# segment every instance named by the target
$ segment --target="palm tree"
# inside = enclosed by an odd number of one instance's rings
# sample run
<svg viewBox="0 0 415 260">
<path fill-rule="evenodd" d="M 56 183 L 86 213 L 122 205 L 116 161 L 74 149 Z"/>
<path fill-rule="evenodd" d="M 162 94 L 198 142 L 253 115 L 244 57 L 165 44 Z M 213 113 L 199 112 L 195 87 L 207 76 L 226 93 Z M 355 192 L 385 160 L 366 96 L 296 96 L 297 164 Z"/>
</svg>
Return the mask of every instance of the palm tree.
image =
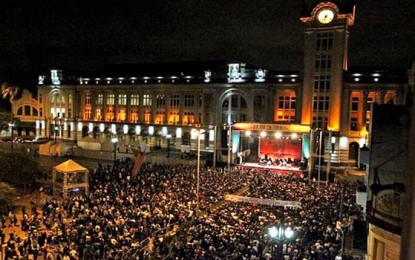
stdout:
<svg viewBox="0 0 415 260">
<path fill-rule="evenodd" d="M 15 99 L 17 95 L 20 90 L 20 88 L 16 86 L 10 85 L 7 83 L 3 83 L 1 86 L 1 90 L 3 99 L 7 99 L 8 98 L 11 103 L 14 99 Z"/>
</svg>

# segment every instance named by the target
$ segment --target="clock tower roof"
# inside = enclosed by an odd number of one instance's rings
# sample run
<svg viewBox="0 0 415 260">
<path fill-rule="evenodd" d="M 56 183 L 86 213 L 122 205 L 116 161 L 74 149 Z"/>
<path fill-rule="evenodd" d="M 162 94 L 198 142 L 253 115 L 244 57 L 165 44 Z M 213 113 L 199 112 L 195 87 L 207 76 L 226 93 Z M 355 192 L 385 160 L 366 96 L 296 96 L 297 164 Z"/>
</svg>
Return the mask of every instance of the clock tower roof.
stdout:
<svg viewBox="0 0 415 260">
<path fill-rule="evenodd" d="M 301 17 L 310 17 L 312 14 L 313 9 L 318 5 L 325 2 L 330 2 L 334 4 L 338 7 L 339 11 L 339 14 L 349 14 L 353 13 L 354 5 L 356 4 L 356 0 L 332 0 L 328 1 L 314 0 L 302 0 L 302 12 Z"/>
</svg>

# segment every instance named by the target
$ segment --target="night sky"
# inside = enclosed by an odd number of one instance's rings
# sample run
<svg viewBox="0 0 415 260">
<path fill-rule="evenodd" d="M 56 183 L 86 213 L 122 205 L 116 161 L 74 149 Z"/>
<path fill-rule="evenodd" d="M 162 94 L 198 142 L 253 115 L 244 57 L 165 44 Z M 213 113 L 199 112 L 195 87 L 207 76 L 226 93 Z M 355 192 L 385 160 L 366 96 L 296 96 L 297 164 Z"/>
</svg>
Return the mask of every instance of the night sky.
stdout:
<svg viewBox="0 0 415 260">
<path fill-rule="evenodd" d="M 301 8 L 301 0 L 239 0 L 235 1 L 213 0 L 194 0 L 166 1 L 129 0 L 115 1 L 110 5 L 102 2 L 79 0 L 42 0 L 29 3 L 21 1 L 0 4 L 0 81 L 23 82 L 36 85 L 36 75 L 52 67 L 70 70 L 90 71 L 106 64 L 135 63 L 174 61 L 214 60 L 219 59 L 244 61 L 251 64 L 276 70 L 303 70 L 303 27 L 300 20 Z M 414 60 L 415 8 L 414 0 L 362 0 L 357 2 L 355 25 L 350 29 L 349 62 L 350 66 L 398 67 L 409 68 Z"/>
</svg>

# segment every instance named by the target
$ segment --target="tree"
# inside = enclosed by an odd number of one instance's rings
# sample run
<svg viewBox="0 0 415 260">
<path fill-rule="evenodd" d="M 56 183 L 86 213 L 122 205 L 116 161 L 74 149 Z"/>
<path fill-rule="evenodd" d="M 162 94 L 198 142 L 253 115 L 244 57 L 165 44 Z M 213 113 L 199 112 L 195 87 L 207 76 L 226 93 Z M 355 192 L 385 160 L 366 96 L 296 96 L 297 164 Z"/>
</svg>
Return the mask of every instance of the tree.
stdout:
<svg viewBox="0 0 415 260">
<path fill-rule="evenodd" d="M 7 206 L 11 204 L 13 200 L 16 196 L 16 191 L 13 187 L 8 184 L 4 182 L 0 182 L 0 215 L 3 214 L 7 214 Z"/>
<path fill-rule="evenodd" d="M 9 183 L 20 186 L 24 186 L 25 190 L 27 185 L 32 184 L 36 174 L 39 170 L 38 162 L 34 160 L 31 156 L 25 153 L 20 152 L 12 153 L 8 153 L 2 152 L 0 155 L 0 165 L 3 165 L 0 168 L 0 178 Z"/>
<path fill-rule="evenodd" d="M 20 88 L 16 86 L 10 85 L 7 83 L 3 83 L 2 85 L 1 83 L 1 87 L 2 95 L 3 99 L 9 99 L 10 103 L 15 99 L 17 95 L 20 91 Z"/>
</svg>

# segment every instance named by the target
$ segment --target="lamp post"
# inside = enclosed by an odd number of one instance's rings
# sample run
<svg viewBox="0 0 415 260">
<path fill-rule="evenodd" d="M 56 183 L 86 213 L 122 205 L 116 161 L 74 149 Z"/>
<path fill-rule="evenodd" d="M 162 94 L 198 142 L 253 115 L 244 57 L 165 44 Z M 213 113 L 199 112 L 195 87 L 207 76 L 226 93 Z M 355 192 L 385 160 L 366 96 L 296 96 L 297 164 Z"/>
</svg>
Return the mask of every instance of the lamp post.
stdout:
<svg viewBox="0 0 415 260">
<path fill-rule="evenodd" d="M 54 143 L 58 142 L 57 141 L 57 134 L 59 129 L 58 126 L 55 126 L 54 129 Z"/>
<path fill-rule="evenodd" d="M 227 167 L 228 171 L 230 171 L 230 167 L 232 154 L 232 123 L 228 123 L 230 124 L 227 124 L 228 136 L 228 150 Z"/>
<path fill-rule="evenodd" d="M 200 206 L 200 155 L 201 149 L 200 145 L 201 135 L 206 133 L 206 131 L 204 131 L 198 133 L 197 153 L 197 180 L 196 195 L 197 193 L 196 216 L 200 215 L 199 214 Z"/>
<path fill-rule="evenodd" d="M 277 226 L 273 226 L 268 228 L 268 232 L 271 238 L 276 240 L 277 242 L 277 259 L 283 259 L 283 252 L 282 248 L 284 240 L 291 239 L 294 235 L 294 231 L 289 227 L 285 228 L 283 224 L 281 223 Z"/>
<path fill-rule="evenodd" d="M 113 163 L 114 161 L 114 167 L 116 163 L 116 155 L 117 151 L 116 147 L 117 148 L 118 139 L 119 138 L 115 137 L 111 139 L 112 145 L 113 143 L 113 149 L 114 157 L 113 161 L 114 159 Z"/>
<path fill-rule="evenodd" d="M 171 157 L 170 156 L 170 141 L 172 137 L 172 136 L 171 134 L 167 134 L 166 136 L 167 144 L 167 158 Z"/>
<path fill-rule="evenodd" d="M 11 153 L 13 153 L 13 132 L 14 122 L 10 122 L 12 123 L 9 123 L 9 126 L 11 130 Z"/>
</svg>

